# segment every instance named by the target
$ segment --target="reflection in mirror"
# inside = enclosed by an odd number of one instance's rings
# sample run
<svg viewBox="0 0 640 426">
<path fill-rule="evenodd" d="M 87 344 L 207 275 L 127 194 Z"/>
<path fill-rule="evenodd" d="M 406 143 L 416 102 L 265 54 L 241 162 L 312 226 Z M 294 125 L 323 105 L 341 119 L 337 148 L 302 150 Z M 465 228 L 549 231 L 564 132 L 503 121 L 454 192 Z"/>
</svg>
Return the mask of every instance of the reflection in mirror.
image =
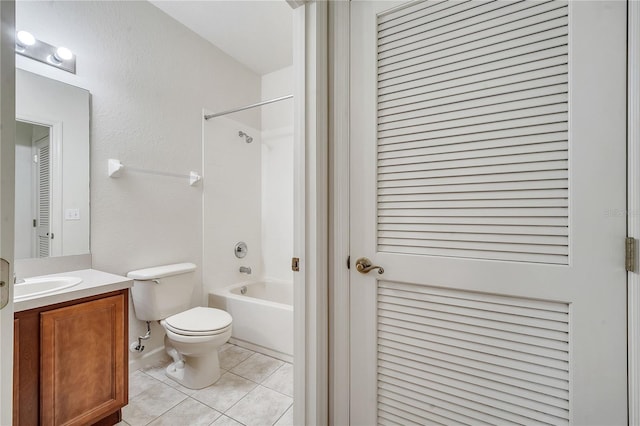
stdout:
<svg viewBox="0 0 640 426">
<path fill-rule="evenodd" d="M 16 218 L 15 259 L 76 255 L 89 253 L 89 231 L 90 223 L 89 200 L 89 91 L 38 75 L 16 69 Z"/>
<path fill-rule="evenodd" d="M 50 137 L 50 128 L 36 124 L 16 121 L 16 181 L 15 204 L 16 208 L 15 223 L 15 258 L 26 258 L 45 257 L 54 256 L 58 254 L 51 250 L 50 240 L 55 238 L 55 233 L 51 232 L 50 224 L 51 198 L 51 189 L 56 183 L 52 182 L 51 170 L 52 164 Z"/>
</svg>

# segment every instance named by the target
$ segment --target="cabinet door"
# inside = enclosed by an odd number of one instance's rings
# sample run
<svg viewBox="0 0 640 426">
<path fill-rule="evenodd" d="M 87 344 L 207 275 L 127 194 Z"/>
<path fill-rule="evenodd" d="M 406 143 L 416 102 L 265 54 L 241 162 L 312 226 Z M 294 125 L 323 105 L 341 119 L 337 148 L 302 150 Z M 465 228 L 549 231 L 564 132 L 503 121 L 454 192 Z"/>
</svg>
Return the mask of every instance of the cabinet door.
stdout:
<svg viewBox="0 0 640 426">
<path fill-rule="evenodd" d="M 41 425 L 83 425 L 90 424 L 125 405 L 128 397 L 126 376 L 127 372 L 127 354 L 125 346 L 125 319 L 126 296 L 122 294 L 41 313 Z"/>
<path fill-rule="evenodd" d="M 19 425 L 19 421 L 20 393 L 19 394 L 20 386 L 20 359 L 19 355 L 20 351 L 20 326 L 19 319 L 14 319 L 14 333 L 13 366 L 13 425 Z"/>
</svg>

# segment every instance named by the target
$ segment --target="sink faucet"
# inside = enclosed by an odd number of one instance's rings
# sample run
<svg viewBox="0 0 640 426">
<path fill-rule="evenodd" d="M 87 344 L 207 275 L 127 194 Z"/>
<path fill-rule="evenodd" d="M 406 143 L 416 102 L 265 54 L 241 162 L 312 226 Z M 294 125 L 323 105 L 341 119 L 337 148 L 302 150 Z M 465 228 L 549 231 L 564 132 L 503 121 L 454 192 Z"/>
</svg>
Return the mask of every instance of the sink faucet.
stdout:
<svg viewBox="0 0 640 426">
<path fill-rule="evenodd" d="M 252 273 L 252 271 L 250 267 L 242 266 L 239 268 L 239 272 L 241 273 L 250 274 Z"/>
</svg>

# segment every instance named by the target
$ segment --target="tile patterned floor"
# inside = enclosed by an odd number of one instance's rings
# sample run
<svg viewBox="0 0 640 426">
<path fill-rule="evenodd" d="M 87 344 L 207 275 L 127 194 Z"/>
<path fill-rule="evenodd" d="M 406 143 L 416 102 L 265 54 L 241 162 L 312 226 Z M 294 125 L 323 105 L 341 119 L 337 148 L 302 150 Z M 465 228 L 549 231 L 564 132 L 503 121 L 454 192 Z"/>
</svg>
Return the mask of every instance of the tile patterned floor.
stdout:
<svg viewBox="0 0 640 426">
<path fill-rule="evenodd" d="M 191 390 L 180 385 L 168 378 L 163 371 L 169 361 L 154 366 L 131 372 L 129 383 L 129 405 L 123 408 L 123 421 L 118 426 L 254 426 L 293 426 L 292 410 L 293 400 L 293 370 L 291 364 L 230 344 L 225 344 L 219 352 L 222 377 L 212 386 L 199 390 Z"/>
</svg>

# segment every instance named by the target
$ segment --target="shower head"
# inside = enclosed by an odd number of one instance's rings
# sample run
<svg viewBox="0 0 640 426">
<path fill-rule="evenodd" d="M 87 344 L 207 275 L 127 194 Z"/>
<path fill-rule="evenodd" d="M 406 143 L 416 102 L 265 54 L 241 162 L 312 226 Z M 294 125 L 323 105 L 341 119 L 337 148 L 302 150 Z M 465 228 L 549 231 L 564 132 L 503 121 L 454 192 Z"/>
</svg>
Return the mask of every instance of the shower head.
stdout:
<svg viewBox="0 0 640 426">
<path fill-rule="evenodd" d="M 243 131 L 239 131 L 238 133 L 239 137 L 244 137 L 246 143 L 251 143 L 253 140 L 253 138 L 244 132 Z"/>
</svg>

